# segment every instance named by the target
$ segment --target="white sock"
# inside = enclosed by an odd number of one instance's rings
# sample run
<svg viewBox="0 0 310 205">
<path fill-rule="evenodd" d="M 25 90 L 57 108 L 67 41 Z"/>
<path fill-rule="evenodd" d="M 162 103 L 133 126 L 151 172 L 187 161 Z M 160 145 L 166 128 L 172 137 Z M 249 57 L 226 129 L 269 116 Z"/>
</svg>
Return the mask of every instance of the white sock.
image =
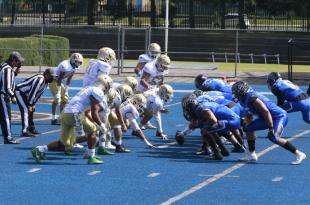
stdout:
<svg viewBox="0 0 310 205">
<path fill-rule="evenodd" d="M 88 149 L 88 154 L 90 157 L 94 157 L 95 155 L 95 149 Z"/>
<path fill-rule="evenodd" d="M 122 140 L 116 141 L 118 140 L 115 141 L 116 145 L 122 145 Z"/>
<path fill-rule="evenodd" d="M 42 146 L 37 146 L 37 148 L 38 148 L 40 152 L 42 152 L 46 153 L 48 150 L 48 149 L 47 145 L 40 145 Z"/>
<path fill-rule="evenodd" d="M 52 120 L 56 120 L 57 119 L 57 115 L 52 115 Z"/>
<path fill-rule="evenodd" d="M 105 147 L 106 143 L 107 142 L 99 140 L 99 147 Z"/>
</svg>

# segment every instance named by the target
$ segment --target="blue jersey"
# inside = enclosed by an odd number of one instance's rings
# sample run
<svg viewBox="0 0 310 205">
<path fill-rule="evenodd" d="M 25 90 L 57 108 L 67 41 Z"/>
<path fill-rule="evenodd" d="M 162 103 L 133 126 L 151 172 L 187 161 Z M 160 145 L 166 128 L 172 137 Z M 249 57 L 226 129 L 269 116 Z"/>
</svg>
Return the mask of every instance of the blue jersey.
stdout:
<svg viewBox="0 0 310 205">
<path fill-rule="evenodd" d="M 299 87 L 300 86 L 295 85 L 291 82 L 287 80 L 278 79 L 271 88 L 272 93 L 278 97 L 278 104 L 283 104 L 284 102 L 284 100 L 289 101 L 297 101 L 305 99 L 308 97 L 307 94 L 302 91 Z"/>
<path fill-rule="evenodd" d="M 237 118 L 239 118 L 239 116 L 230 109 L 223 105 L 213 102 L 209 102 L 205 101 L 198 104 L 195 111 L 196 116 L 199 120 L 203 120 L 203 116 L 201 115 L 201 111 L 204 110 L 210 110 L 215 116 L 218 120 L 231 120 Z"/>
<path fill-rule="evenodd" d="M 257 98 L 261 100 L 265 105 L 271 114 L 272 117 L 280 117 L 286 115 L 286 111 L 281 108 L 275 104 L 266 97 L 263 95 L 259 94 L 254 91 L 251 90 L 247 92 L 247 93 L 240 103 L 246 110 L 248 112 L 251 114 L 256 115 L 260 117 L 262 117 L 261 113 L 258 112 L 253 105 L 253 103 Z"/>
<path fill-rule="evenodd" d="M 215 102 L 222 105 L 226 105 L 225 106 L 231 103 L 232 103 L 232 94 L 227 93 L 223 93 L 219 91 L 209 91 L 207 92 L 203 92 L 203 95 L 199 96 L 197 99 L 198 102 Z"/>
<path fill-rule="evenodd" d="M 218 91 L 226 93 L 232 93 L 231 89 L 231 85 L 227 83 L 222 80 L 218 79 L 208 79 L 203 82 L 202 87 L 205 87 L 210 89 L 214 91 Z"/>
</svg>

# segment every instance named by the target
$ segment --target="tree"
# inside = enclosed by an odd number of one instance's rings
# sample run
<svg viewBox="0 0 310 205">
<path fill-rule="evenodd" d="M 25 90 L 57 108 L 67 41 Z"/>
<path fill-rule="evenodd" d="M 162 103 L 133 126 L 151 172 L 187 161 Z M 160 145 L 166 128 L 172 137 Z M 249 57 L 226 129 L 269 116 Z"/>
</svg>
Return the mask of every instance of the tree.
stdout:
<svg viewBox="0 0 310 205">
<path fill-rule="evenodd" d="M 94 15 L 95 0 L 88 0 L 88 6 L 87 17 L 88 25 L 93 25 L 95 24 Z"/>
<path fill-rule="evenodd" d="M 190 28 L 195 28 L 195 23 L 194 8 L 194 0 L 189 0 L 189 20 Z"/>
<path fill-rule="evenodd" d="M 127 0 L 110 0 L 109 2 L 108 0 L 108 5 L 107 9 L 109 13 L 112 17 L 113 25 L 115 25 L 115 22 L 120 19 L 124 17 L 126 17 L 127 13 Z"/>
<path fill-rule="evenodd" d="M 238 10 L 239 20 L 239 25 L 240 29 L 246 29 L 246 27 L 244 17 L 244 5 L 245 1 L 243 0 L 239 0 Z"/>
</svg>

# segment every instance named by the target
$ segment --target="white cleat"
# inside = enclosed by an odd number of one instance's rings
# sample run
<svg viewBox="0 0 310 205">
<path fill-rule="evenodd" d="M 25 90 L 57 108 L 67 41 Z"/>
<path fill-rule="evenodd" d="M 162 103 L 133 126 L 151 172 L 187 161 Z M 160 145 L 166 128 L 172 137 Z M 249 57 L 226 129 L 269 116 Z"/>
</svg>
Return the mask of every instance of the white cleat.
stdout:
<svg viewBox="0 0 310 205">
<path fill-rule="evenodd" d="M 73 148 L 78 149 L 83 149 L 85 147 L 81 144 L 75 143 L 73 146 Z"/>
<path fill-rule="evenodd" d="M 293 165 L 298 165 L 302 163 L 302 161 L 306 159 L 306 154 L 302 152 L 297 150 L 296 153 L 296 160 L 290 163 Z"/>
<path fill-rule="evenodd" d="M 105 149 L 106 148 L 110 150 L 115 150 L 116 147 L 115 146 L 111 144 L 111 141 L 107 141 L 105 145 Z"/>
<path fill-rule="evenodd" d="M 246 154 L 246 156 L 242 158 L 239 159 L 239 161 L 244 162 L 256 162 L 258 160 L 258 156 L 257 156 L 256 152 L 253 152 Z"/>
</svg>

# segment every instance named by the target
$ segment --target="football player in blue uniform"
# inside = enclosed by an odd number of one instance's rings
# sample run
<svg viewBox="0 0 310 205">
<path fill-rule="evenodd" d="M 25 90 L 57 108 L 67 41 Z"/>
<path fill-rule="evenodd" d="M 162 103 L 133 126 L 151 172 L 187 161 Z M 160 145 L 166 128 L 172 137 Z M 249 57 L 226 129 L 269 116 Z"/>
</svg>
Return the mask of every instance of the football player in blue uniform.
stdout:
<svg viewBox="0 0 310 205">
<path fill-rule="evenodd" d="M 239 81 L 232 86 L 232 91 L 234 95 L 238 100 L 242 106 L 246 109 L 249 116 L 255 116 L 257 117 L 243 127 L 246 132 L 248 143 L 250 153 L 246 160 L 249 161 L 257 161 L 258 158 L 255 152 L 255 131 L 268 129 L 268 139 L 274 143 L 286 149 L 296 155 L 296 160 L 290 164 L 300 164 L 307 157 L 304 153 L 296 149 L 296 147 L 286 140 L 281 137 L 288 120 L 286 111 L 276 105 L 266 97 L 260 94 L 256 93 L 253 89 L 249 89 L 247 82 Z"/>
<path fill-rule="evenodd" d="M 211 147 L 214 154 L 214 159 L 220 159 L 221 157 L 217 148 L 216 143 L 219 147 L 223 155 L 228 155 L 228 151 L 223 151 L 226 149 L 219 139 L 219 136 L 216 134 L 223 134 L 238 129 L 240 126 L 240 117 L 231 110 L 225 106 L 214 102 L 209 102 L 205 101 L 199 103 L 196 98 L 196 96 L 192 94 L 183 98 L 182 103 L 183 111 L 185 118 L 191 122 L 189 126 L 191 129 L 200 128 L 203 136 L 207 141 Z"/>
<path fill-rule="evenodd" d="M 200 74 L 195 78 L 195 82 L 194 82 L 197 89 L 204 91 L 218 91 L 226 93 L 231 93 L 231 85 L 224 81 L 219 79 L 209 79 L 205 76 L 201 74 Z"/>
<path fill-rule="evenodd" d="M 285 110 L 289 113 L 291 112 L 295 112 L 299 111 L 302 112 L 302 116 L 304 121 L 310 124 L 310 99 L 309 95 L 302 90 L 296 85 L 291 82 L 292 81 L 282 79 L 280 73 L 276 72 L 272 72 L 268 75 L 267 79 L 268 87 L 277 98 L 277 105 L 284 109 Z"/>
</svg>

